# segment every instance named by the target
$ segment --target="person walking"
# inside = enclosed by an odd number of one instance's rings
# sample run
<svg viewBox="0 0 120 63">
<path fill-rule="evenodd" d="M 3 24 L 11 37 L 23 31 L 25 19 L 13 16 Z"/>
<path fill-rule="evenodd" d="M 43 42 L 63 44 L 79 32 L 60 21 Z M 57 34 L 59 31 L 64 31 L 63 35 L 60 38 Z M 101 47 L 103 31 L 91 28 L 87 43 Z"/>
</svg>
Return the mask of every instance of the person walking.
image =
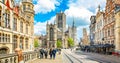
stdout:
<svg viewBox="0 0 120 63">
<path fill-rule="evenodd" d="M 48 50 L 46 48 L 44 51 L 45 58 L 47 59 L 48 54 Z"/>
<path fill-rule="evenodd" d="M 40 49 L 40 59 L 43 58 L 44 50 L 42 49 Z"/>
<path fill-rule="evenodd" d="M 20 48 L 16 48 L 15 51 L 15 52 L 18 56 L 18 63 L 24 63 L 24 60 L 22 50 Z"/>
<path fill-rule="evenodd" d="M 53 58 L 54 60 L 56 56 L 56 49 L 54 49 L 52 50 Z"/>
<path fill-rule="evenodd" d="M 52 59 L 52 49 L 51 47 L 49 51 L 50 59 Z"/>
</svg>

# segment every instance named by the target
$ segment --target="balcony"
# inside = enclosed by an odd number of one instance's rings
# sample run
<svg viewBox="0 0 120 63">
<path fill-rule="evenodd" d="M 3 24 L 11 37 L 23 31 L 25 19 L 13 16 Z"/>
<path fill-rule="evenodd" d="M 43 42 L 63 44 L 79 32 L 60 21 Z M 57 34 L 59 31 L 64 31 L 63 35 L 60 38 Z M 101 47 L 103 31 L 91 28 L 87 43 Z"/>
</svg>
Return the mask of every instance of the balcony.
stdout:
<svg viewBox="0 0 120 63">
<path fill-rule="evenodd" d="M 34 14 L 35 12 L 35 11 L 29 8 L 26 8 L 22 11 L 27 12 L 29 12 Z"/>
<path fill-rule="evenodd" d="M 32 0 L 22 0 L 22 2 L 28 2 L 32 3 Z"/>
</svg>

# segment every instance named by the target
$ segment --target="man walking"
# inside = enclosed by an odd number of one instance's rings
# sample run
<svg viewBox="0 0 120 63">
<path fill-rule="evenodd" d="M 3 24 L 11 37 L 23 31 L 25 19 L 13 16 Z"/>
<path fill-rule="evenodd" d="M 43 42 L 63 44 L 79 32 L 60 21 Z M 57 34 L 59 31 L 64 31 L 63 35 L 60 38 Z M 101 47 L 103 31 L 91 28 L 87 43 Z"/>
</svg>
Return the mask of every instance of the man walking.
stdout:
<svg viewBox="0 0 120 63">
<path fill-rule="evenodd" d="M 42 49 L 40 49 L 40 58 L 43 58 L 44 50 Z"/>
<path fill-rule="evenodd" d="M 51 47 L 49 51 L 50 59 L 52 59 L 52 49 Z"/>
<path fill-rule="evenodd" d="M 53 58 L 54 60 L 56 56 L 56 49 L 54 49 L 52 50 Z"/>
<path fill-rule="evenodd" d="M 46 48 L 44 51 L 45 58 L 47 59 L 48 54 L 48 50 Z"/>
</svg>

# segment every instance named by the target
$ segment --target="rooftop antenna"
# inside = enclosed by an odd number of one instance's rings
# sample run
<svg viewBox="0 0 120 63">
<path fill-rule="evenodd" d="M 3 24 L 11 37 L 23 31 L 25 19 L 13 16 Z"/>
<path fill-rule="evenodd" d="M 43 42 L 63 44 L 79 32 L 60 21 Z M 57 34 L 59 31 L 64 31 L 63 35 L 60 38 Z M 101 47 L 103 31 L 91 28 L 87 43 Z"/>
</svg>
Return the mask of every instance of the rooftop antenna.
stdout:
<svg viewBox="0 0 120 63">
<path fill-rule="evenodd" d="M 73 16 L 73 25 L 72 23 L 73 27 L 75 27 L 74 18 Z"/>
</svg>

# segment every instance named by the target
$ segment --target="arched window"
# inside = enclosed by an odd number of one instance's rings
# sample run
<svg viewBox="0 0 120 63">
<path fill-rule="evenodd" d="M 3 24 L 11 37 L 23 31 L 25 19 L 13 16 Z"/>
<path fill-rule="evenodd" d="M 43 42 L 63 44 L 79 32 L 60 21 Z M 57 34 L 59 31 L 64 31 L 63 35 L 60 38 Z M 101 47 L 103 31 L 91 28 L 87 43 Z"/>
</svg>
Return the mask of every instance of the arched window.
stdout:
<svg viewBox="0 0 120 63">
<path fill-rule="evenodd" d="M 54 38 L 54 32 L 53 28 L 50 28 L 50 40 L 51 42 Z"/>
<path fill-rule="evenodd" d="M 9 49 L 7 47 L 4 47 L 0 48 L 0 54 L 7 54 Z"/>
<path fill-rule="evenodd" d="M 1 18 L 2 12 L 2 7 L 0 5 L 0 27 L 2 24 Z"/>
<path fill-rule="evenodd" d="M 5 17 L 5 26 L 6 28 L 10 28 L 10 11 L 8 10 L 6 10 Z"/>
</svg>

